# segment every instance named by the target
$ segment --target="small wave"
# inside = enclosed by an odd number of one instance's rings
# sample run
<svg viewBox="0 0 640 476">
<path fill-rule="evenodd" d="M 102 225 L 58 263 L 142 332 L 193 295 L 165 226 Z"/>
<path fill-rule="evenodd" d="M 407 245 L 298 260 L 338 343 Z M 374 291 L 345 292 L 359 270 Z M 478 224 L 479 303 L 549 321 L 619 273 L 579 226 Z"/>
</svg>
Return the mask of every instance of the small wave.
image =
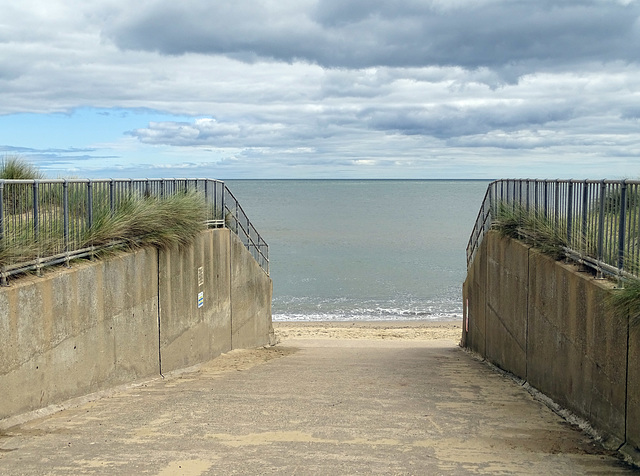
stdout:
<svg viewBox="0 0 640 476">
<path fill-rule="evenodd" d="M 414 312 L 405 312 L 403 313 L 387 313 L 383 314 L 379 313 L 274 313 L 272 317 L 274 321 L 279 322 L 296 321 L 300 322 L 305 321 L 317 322 L 324 321 L 340 321 L 344 322 L 357 321 L 410 321 L 414 320 L 445 321 L 458 320 L 462 319 L 462 314 L 454 312 L 418 313 Z"/>
</svg>

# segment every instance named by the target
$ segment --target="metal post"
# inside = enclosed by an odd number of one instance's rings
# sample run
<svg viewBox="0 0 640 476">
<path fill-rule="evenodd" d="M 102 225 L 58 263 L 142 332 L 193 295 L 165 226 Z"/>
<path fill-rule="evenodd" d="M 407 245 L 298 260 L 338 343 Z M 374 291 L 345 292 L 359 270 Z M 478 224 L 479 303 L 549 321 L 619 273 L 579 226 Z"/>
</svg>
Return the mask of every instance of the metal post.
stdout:
<svg viewBox="0 0 640 476">
<path fill-rule="evenodd" d="M 67 180 L 64 180 L 63 185 L 63 224 L 64 246 L 64 250 L 67 254 L 66 259 L 66 264 L 68 268 L 70 265 L 69 257 L 68 253 L 69 249 L 69 214 L 68 191 L 68 184 Z"/>
<path fill-rule="evenodd" d="M 226 219 L 226 206 L 225 202 L 226 192 L 226 186 L 223 182 L 221 185 L 222 188 L 221 199 L 222 218 L 225 224 L 225 226 L 227 226 Z"/>
<path fill-rule="evenodd" d="M 558 228 L 558 223 L 560 223 L 560 181 L 556 179 L 556 185 L 555 189 L 556 195 L 554 198 L 553 209 L 553 213 L 555 214 L 554 221 L 555 219 L 556 231 Z"/>
<path fill-rule="evenodd" d="M 587 248 L 588 222 L 588 184 L 586 180 L 585 180 L 582 186 L 583 187 L 582 194 L 582 250 L 585 254 L 588 252 Z"/>
<path fill-rule="evenodd" d="M 485 223 L 484 228 L 485 232 L 489 230 L 493 217 L 492 213 L 493 201 L 493 191 L 492 187 L 489 187 L 488 192 L 488 208 L 486 212 L 489 219 L 485 218 Z"/>
<path fill-rule="evenodd" d="M 544 185 L 544 217 L 546 221 L 548 218 L 548 180 L 545 180 Z"/>
<path fill-rule="evenodd" d="M 573 181 L 571 180 L 568 184 L 567 210 L 567 242 L 569 247 L 571 247 L 572 230 L 573 210 Z"/>
<path fill-rule="evenodd" d="M 522 180 L 518 180 L 519 189 L 518 204 L 521 208 L 522 206 Z"/>
<path fill-rule="evenodd" d="M 621 184 L 620 203 L 619 231 L 618 244 L 618 269 L 622 272 L 624 265 L 624 254 L 625 248 L 624 244 L 625 240 L 626 216 L 626 199 L 627 187 L 626 180 L 623 180 Z"/>
<path fill-rule="evenodd" d="M 87 228 L 91 228 L 93 223 L 93 184 L 91 180 L 87 184 L 87 205 L 88 209 L 87 216 Z"/>
<path fill-rule="evenodd" d="M 598 227 L 597 254 L 597 258 L 599 262 L 603 262 L 603 253 L 604 231 L 604 215 L 605 207 L 606 185 L 605 180 L 601 180 L 600 186 Z M 603 279 L 604 277 L 600 266 L 598 266 L 596 279 Z"/>
<path fill-rule="evenodd" d="M 109 189 L 110 203 L 110 208 L 111 214 L 113 214 L 115 210 L 115 184 L 113 179 L 110 179 Z"/>
<path fill-rule="evenodd" d="M 39 213 L 38 204 L 38 181 L 34 179 L 33 186 L 33 220 L 34 238 L 37 242 L 39 232 L 38 227 L 39 229 L 39 222 L 38 217 Z"/>
</svg>

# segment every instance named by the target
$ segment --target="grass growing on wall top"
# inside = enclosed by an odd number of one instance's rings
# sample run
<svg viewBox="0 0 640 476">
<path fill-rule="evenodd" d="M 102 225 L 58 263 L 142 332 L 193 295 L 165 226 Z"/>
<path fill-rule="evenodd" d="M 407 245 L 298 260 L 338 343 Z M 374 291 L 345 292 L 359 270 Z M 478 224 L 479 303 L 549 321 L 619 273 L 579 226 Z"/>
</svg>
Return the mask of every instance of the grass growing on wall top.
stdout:
<svg viewBox="0 0 640 476">
<path fill-rule="evenodd" d="M 5 184 L 3 202 L 4 217 L 2 238 L 0 242 L 0 267 L 13 265 L 65 252 L 67 242 L 70 249 L 97 248 L 115 244 L 130 248 L 150 245 L 162 249 L 178 248 L 192 243 L 198 233 L 206 228 L 207 205 L 203 194 L 192 191 L 160 197 L 133 193 L 120 199 L 111 207 L 108 190 L 99 188 L 93 190 L 93 219 L 90 227 L 87 221 L 88 206 L 87 189 L 82 186 L 70 186 L 68 192 L 68 238 L 65 242 L 63 214 L 63 185 L 59 183 L 49 184 L 43 182 L 37 200 L 39 211 L 37 228 L 34 221 L 34 195 L 30 185 L 18 184 Z M 5 156 L 0 165 L 0 179 L 25 179 L 36 180 L 45 179 L 44 174 L 18 156 Z"/>
<path fill-rule="evenodd" d="M 492 224 L 492 228 L 498 231 L 501 235 L 512 238 L 522 240 L 538 249 L 545 254 L 552 257 L 557 260 L 563 258 L 565 255 L 563 247 L 567 246 L 566 238 L 561 235 L 555 225 L 533 211 L 528 211 L 520 206 L 510 206 L 500 203 L 497 208 L 496 215 L 493 220 Z"/>
<path fill-rule="evenodd" d="M 564 258 L 565 254 L 563 248 L 568 246 L 566 238 L 558 232 L 558 227 L 534 212 L 526 210 L 522 207 L 518 206 L 499 204 L 491 227 L 496 230 L 503 236 L 523 241 L 551 257 L 557 260 Z M 623 279 L 621 288 L 612 290 L 607 302 L 614 312 L 622 316 L 629 317 L 634 325 L 640 325 L 640 279 Z"/>
<path fill-rule="evenodd" d="M 94 221 L 93 226 L 88 229 L 83 244 L 98 246 L 107 244 L 113 241 L 123 241 L 131 246 L 141 246 L 150 245 L 163 249 L 175 248 L 190 244 L 198 233 L 205 229 L 206 210 L 206 204 L 202 195 L 192 192 L 163 198 L 151 197 L 131 198 L 121 203 L 113 213 L 109 210 L 104 210 Z"/>
<path fill-rule="evenodd" d="M 640 280 L 636 279 L 628 279 L 623 282 L 624 287 L 614 290 L 610 296 L 608 301 L 616 313 L 622 316 L 629 316 L 633 325 L 640 325 Z"/>
</svg>

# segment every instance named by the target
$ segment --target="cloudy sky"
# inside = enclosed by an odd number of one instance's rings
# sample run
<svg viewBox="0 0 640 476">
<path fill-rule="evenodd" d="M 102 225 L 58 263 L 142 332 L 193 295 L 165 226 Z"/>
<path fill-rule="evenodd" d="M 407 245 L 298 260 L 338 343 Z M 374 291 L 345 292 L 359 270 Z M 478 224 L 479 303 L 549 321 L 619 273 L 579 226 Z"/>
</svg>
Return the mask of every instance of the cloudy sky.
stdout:
<svg viewBox="0 0 640 476">
<path fill-rule="evenodd" d="M 97 177 L 332 178 L 640 178 L 640 0 L 235 0 L 231 2 L 208 0 L 91 0 L 0 0 L 0 156 L 19 154 L 42 168 L 51 177 L 67 175 Z"/>
</svg>

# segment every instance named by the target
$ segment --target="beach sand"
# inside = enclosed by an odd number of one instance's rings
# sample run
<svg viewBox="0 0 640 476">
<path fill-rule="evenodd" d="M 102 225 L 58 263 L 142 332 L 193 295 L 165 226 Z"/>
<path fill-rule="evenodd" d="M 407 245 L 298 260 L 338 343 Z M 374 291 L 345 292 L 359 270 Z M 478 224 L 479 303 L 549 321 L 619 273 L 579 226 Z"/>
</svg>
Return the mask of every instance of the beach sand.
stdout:
<svg viewBox="0 0 640 476">
<path fill-rule="evenodd" d="M 362 321 L 340 322 L 335 321 L 311 322 L 273 322 L 276 337 L 281 342 L 291 339 L 369 339 L 400 340 L 448 340 L 457 344 L 461 340 L 462 326 L 462 321 Z"/>
</svg>

